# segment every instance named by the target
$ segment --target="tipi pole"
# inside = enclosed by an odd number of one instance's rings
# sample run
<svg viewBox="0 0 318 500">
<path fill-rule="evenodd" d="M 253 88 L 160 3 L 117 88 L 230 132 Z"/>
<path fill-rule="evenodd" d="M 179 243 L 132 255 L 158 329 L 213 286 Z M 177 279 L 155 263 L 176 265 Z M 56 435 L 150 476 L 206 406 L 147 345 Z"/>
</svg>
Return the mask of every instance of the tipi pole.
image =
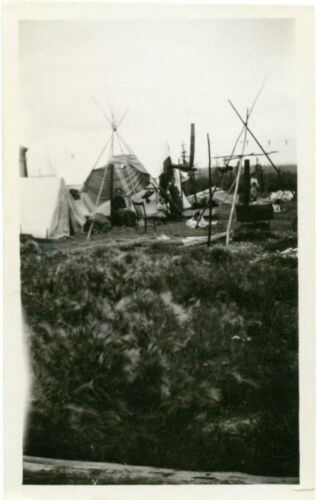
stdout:
<svg viewBox="0 0 318 500">
<path fill-rule="evenodd" d="M 203 216 L 206 209 L 206 197 L 205 199 L 205 203 L 197 220 L 197 224 L 196 224 L 195 228 L 199 227 L 199 224 Z M 212 199 L 213 201 L 213 197 L 215 192 L 217 188 L 217 185 L 216 185 L 213 190 L 212 193 Z M 212 182 L 211 183 L 212 185 Z"/>
<path fill-rule="evenodd" d="M 112 123 L 111 121 L 107 115 L 104 111 L 102 107 L 97 101 L 94 96 L 91 96 L 99 110 L 100 110 L 106 120 L 110 125 L 112 128 Z"/>
<path fill-rule="evenodd" d="M 228 190 L 225 197 L 223 202 L 222 203 L 222 204 L 225 203 L 225 202 L 227 199 L 234 186 L 236 183 L 236 179 L 235 179 Z"/>
<path fill-rule="evenodd" d="M 110 170 L 110 216 L 112 220 L 112 204 L 113 194 L 114 188 L 113 190 L 114 170 L 114 165 L 112 164 L 109 166 Z"/>
<path fill-rule="evenodd" d="M 117 131 L 117 135 L 118 141 L 122 152 L 123 154 L 122 142 L 130 154 L 132 154 L 135 156 L 136 156 L 132 150 L 129 146 L 119 134 Z M 135 195 L 136 193 L 136 189 L 130 174 L 129 165 L 128 166 L 128 175 L 131 185 Z"/>
<path fill-rule="evenodd" d="M 196 202 L 197 204 L 197 196 L 195 182 L 194 158 L 195 150 L 195 124 L 192 123 L 190 127 L 190 151 L 189 166 L 191 170 L 190 171 L 190 177 L 194 193 L 195 204 Z"/>
<path fill-rule="evenodd" d="M 242 135 L 245 130 L 245 122 L 238 136 L 234 145 L 229 159 L 227 162 L 226 167 L 228 167 L 230 162 L 231 162 L 233 156 L 238 143 Z M 262 91 L 267 77 L 265 77 L 259 90 L 253 102 L 251 107 L 249 109 L 249 117 L 250 117 L 253 111 L 257 101 L 260 96 Z"/>
<path fill-rule="evenodd" d="M 227 168 L 232 158 L 237 145 L 240 138 L 244 129 L 242 129 L 241 133 L 240 133 L 232 150 L 231 155 L 229 159 L 225 168 Z M 221 175 L 215 185 L 212 194 L 212 200 L 217 188 L 219 183 L 225 172 L 222 172 Z M 196 227 L 197 228 L 202 218 L 206 208 L 206 206 L 204 206 L 200 215 L 199 215 Z M 227 193 L 224 201 L 222 204 L 224 203 L 227 198 L 228 195 L 232 189 L 236 182 L 236 179 L 235 179 Z"/>
<path fill-rule="evenodd" d="M 243 133 L 246 129 L 244 124 L 235 142 L 230 155 L 226 163 L 225 167 L 226 169 L 229 165 L 234 155 L 234 153 L 241 137 Z M 249 117 L 250 117 L 253 111 L 257 101 L 260 96 L 264 86 L 267 77 L 265 77 L 259 90 L 254 100 L 250 109 L 249 110 Z M 236 179 L 235 179 L 228 191 L 225 198 L 224 203 L 227 198 L 228 195 L 236 183 Z M 197 228 L 205 210 L 205 207 L 204 207 L 200 216 L 199 217 L 198 222 L 196 226 Z M 212 193 L 212 199 L 214 195 L 217 188 L 217 182 Z"/>
<path fill-rule="evenodd" d="M 117 133 L 117 134 L 120 140 L 121 140 L 129 154 L 136 156 L 134 152 L 127 142 L 125 141 L 121 135 L 120 136 L 118 132 Z"/>
<path fill-rule="evenodd" d="M 111 138 L 110 154 L 112 156 L 113 156 L 114 148 L 114 133 L 113 131 Z"/>
<path fill-rule="evenodd" d="M 209 218 L 208 237 L 207 246 L 209 247 L 211 242 L 211 238 L 212 218 L 212 177 L 211 164 L 211 160 L 210 141 L 209 134 L 207 134 L 208 151 L 209 169 Z"/>
<path fill-rule="evenodd" d="M 91 170 L 91 171 L 94 170 L 98 163 L 105 151 L 111 140 L 111 136 L 104 146 L 102 150 L 94 164 Z"/>
<path fill-rule="evenodd" d="M 119 127 L 127 114 L 129 110 L 129 108 L 127 108 L 127 110 L 123 113 L 122 117 L 118 120 L 117 128 Z"/>
<path fill-rule="evenodd" d="M 233 104 L 229 99 L 228 101 L 235 112 L 244 126 L 256 143 L 260 148 L 278 175 L 279 178 L 284 188 L 286 189 L 289 187 L 287 187 L 285 182 L 280 171 L 276 166 L 268 154 L 248 126 L 248 120 L 245 122 Z M 292 190 L 293 194 L 295 193 Z"/>
<path fill-rule="evenodd" d="M 105 166 L 104 172 L 102 180 L 98 194 L 95 205 L 95 209 L 92 220 L 87 236 L 87 240 L 89 240 L 91 236 L 92 229 L 93 227 L 96 214 L 96 210 L 98 206 L 105 181 L 106 178 L 107 166 Z M 111 141 L 111 146 L 112 148 L 113 140 L 113 133 L 110 139 Z M 111 184 L 111 191 L 112 189 L 112 182 Z M 106 149 L 106 145 L 105 148 L 103 149 Z M 108 142 L 107 145 L 109 142 L 108 140 Z"/>
<path fill-rule="evenodd" d="M 129 180 L 131 185 L 134 192 L 135 195 L 136 193 L 136 189 L 134 184 L 130 173 L 130 168 L 128 164 L 127 168 Z"/>
<path fill-rule="evenodd" d="M 117 138 L 121 153 L 123 154 L 124 153 L 121 141 L 119 137 L 119 134 L 117 134 Z"/>
<path fill-rule="evenodd" d="M 229 244 L 230 238 L 230 231 L 234 212 L 237 196 L 240 177 L 242 163 L 242 159 L 244 155 L 246 141 L 247 131 L 247 126 L 246 126 L 244 135 L 242 151 L 242 155 L 239 160 L 239 166 L 238 168 L 236 181 L 232 204 L 226 232 L 226 246 L 230 245 Z M 246 124 L 248 123 L 249 114 L 247 109 L 246 118 Z"/>
</svg>

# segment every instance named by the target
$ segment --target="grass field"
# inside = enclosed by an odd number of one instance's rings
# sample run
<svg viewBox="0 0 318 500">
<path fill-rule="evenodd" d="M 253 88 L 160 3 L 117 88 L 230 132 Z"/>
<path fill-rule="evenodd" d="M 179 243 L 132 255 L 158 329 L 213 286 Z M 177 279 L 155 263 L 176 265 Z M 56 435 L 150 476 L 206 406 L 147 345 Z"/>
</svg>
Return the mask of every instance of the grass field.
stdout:
<svg viewBox="0 0 318 500">
<path fill-rule="evenodd" d="M 237 471 L 263 475 L 297 476 L 299 463 L 298 450 L 298 286 L 297 257 L 280 251 L 297 245 L 297 237 L 290 227 L 297 210 L 294 204 L 286 204 L 286 212 L 276 217 L 270 233 L 252 229 L 236 230 L 234 241 L 229 249 L 218 243 L 211 250 L 204 247 L 188 248 L 158 241 L 150 247 L 119 249 L 118 242 L 136 238 L 135 231 L 114 230 L 89 242 L 82 237 L 60 242 L 35 242 L 26 240 L 21 246 L 22 301 L 26 319 L 30 327 L 28 338 L 33 368 L 33 390 L 25 442 L 25 453 L 29 455 L 82 460 L 102 461 L 206 471 Z M 183 223 L 166 224 L 157 232 L 172 237 L 207 233 L 187 229 Z M 222 231 L 226 223 L 225 211 L 221 216 L 217 231 Z"/>
</svg>

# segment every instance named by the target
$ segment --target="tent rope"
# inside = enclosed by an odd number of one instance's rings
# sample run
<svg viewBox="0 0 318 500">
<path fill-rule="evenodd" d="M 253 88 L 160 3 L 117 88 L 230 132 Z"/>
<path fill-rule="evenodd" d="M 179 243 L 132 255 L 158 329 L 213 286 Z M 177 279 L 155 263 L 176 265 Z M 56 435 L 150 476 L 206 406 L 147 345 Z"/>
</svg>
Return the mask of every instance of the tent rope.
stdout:
<svg viewBox="0 0 318 500">
<path fill-rule="evenodd" d="M 124 154 L 124 152 L 120 138 L 118 133 L 116 134 L 117 136 L 117 138 L 121 153 Z"/>
</svg>

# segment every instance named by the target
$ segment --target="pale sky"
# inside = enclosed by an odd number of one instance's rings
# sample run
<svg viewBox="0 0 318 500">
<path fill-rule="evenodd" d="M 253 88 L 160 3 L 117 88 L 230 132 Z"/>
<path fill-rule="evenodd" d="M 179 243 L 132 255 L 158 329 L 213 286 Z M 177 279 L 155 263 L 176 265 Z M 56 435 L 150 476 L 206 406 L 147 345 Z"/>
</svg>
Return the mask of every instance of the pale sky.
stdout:
<svg viewBox="0 0 318 500">
<path fill-rule="evenodd" d="M 24 21 L 20 23 L 21 144 L 29 147 L 29 175 L 45 175 L 55 172 L 65 178 L 67 183 L 82 183 L 88 175 L 111 132 L 109 125 L 93 99 L 109 114 L 109 103 L 116 113 L 122 114 L 129 109 L 120 129 L 121 134 L 152 175 L 159 175 L 169 143 L 170 153 L 175 162 L 180 155 L 182 141 L 189 150 L 190 123 L 196 124 L 196 150 L 195 161 L 198 167 L 205 167 L 208 161 L 206 135 L 208 131 L 211 138 L 212 155 L 229 154 L 242 125 L 227 102 L 229 97 L 243 115 L 253 101 L 265 76 L 266 83 L 250 120 L 250 127 L 268 150 L 280 150 L 272 159 L 278 163 L 296 163 L 296 121 L 294 39 L 294 22 L 290 20 L 261 19 L 203 20 L 179 20 Z M 246 151 L 259 152 L 258 148 L 250 138 Z M 105 164 L 108 158 L 106 153 L 100 164 Z"/>
</svg>

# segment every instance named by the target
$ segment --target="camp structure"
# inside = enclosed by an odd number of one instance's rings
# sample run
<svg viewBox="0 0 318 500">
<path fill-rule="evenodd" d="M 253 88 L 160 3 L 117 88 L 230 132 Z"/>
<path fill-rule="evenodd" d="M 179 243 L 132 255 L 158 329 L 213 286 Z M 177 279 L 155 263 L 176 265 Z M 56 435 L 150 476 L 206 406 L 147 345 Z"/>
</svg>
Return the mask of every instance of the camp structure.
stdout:
<svg viewBox="0 0 318 500">
<path fill-rule="evenodd" d="M 81 197 L 84 203 L 92 212 L 96 211 L 96 213 L 101 212 L 106 215 L 110 215 L 110 202 L 117 188 L 122 189 L 125 197 L 130 197 L 138 193 L 148 186 L 150 182 L 150 175 L 133 153 L 115 155 L 111 156 L 105 166 L 98 168 L 92 170 L 85 182 L 82 190 Z"/>
<path fill-rule="evenodd" d="M 184 167 L 179 164 L 173 164 L 171 157 L 167 156 L 163 163 L 163 168 L 162 172 L 159 177 L 159 189 L 161 194 L 165 199 L 168 195 L 168 186 L 173 178 L 180 194 L 182 203 L 182 209 L 185 210 L 191 208 L 191 204 L 190 204 L 188 199 L 184 193 L 182 183 L 181 171 Z"/>
<path fill-rule="evenodd" d="M 131 148 L 119 133 L 118 129 L 126 113 L 121 118 L 117 119 L 112 111 L 110 119 L 103 110 L 102 112 L 111 127 L 111 134 L 107 142 L 104 146 L 84 184 L 80 194 L 82 202 L 92 215 L 92 222 L 87 237 L 89 239 L 93 228 L 95 215 L 99 213 L 108 217 L 111 216 L 111 201 L 117 189 L 119 188 L 123 191 L 123 195 L 126 199 L 127 205 L 131 209 L 132 196 L 137 194 L 148 186 L 152 180 L 149 173 L 139 160 Z M 108 159 L 104 165 L 100 166 L 102 157 L 109 145 Z M 116 140 L 120 153 L 115 154 L 115 144 Z"/>
<path fill-rule="evenodd" d="M 24 146 L 20 146 L 19 151 L 19 171 L 20 177 L 26 177 L 28 176 L 27 167 L 27 154 L 28 148 L 27 148 Z"/>
<path fill-rule="evenodd" d="M 36 238 L 48 238 L 56 239 L 69 236 L 81 230 L 86 219 L 78 209 L 63 179 L 59 177 L 20 177 L 20 234 L 31 235 Z"/>
</svg>

